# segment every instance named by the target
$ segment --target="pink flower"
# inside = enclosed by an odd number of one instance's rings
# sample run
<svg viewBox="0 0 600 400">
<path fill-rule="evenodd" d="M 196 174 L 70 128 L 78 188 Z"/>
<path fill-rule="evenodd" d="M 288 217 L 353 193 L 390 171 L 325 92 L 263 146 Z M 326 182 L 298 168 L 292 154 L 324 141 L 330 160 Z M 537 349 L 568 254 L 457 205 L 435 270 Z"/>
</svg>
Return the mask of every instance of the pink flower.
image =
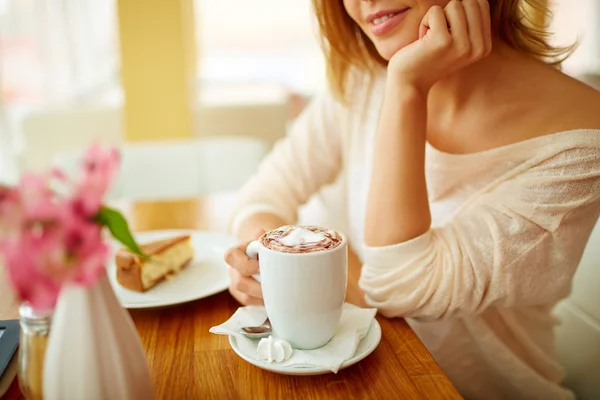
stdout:
<svg viewBox="0 0 600 400">
<path fill-rule="evenodd" d="M 80 284 L 88 285 L 93 283 L 102 275 L 108 256 L 108 246 L 102 241 L 102 227 L 98 224 L 80 213 L 72 207 L 68 207 L 63 222 L 64 235 L 63 240 L 67 257 L 70 264 L 77 267 L 74 273 L 68 278 Z"/>
<path fill-rule="evenodd" d="M 40 309 L 54 307 L 62 285 L 68 281 L 88 286 L 96 282 L 103 273 L 109 252 L 107 246 L 102 239 L 102 226 L 93 218 L 98 211 L 119 165 L 119 158 L 116 150 L 104 150 L 97 146 L 92 146 L 83 159 L 81 177 L 76 183 L 70 182 L 62 171 L 54 170 L 46 174 L 29 174 L 24 176 L 16 188 L 0 187 L 0 251 L 6 265 L 9 279 L 19 297 Z M 61 193 L 56 191 L 57 183 L 71 189 L 72 193 Z"/>
<path fill-rule="evenodd" d="M 108 191 L 120 165 L 120 156 L 118 152 L 115 148 L 111 148 L 103 149 L 97 144 L 90 147 L 83 157 L 82 164 L 82 175 L 80 181 L 76 183 L 73 205 L 80 211 L 89 216 L 96 214 L 103 201 L 104 197 Z"/>
<path fill-rule="evenodd" d="M 57 204 L 58 200 L 55 193 L 51 189 L 51 176 L 44 174 L 26 174 L 22 179 L 17 189 L 19 192 L 21 205 L 24 214 L 27 221 L 52 221 L 57 219 L 59 210 Z"/>
<path fill-rule="evenodd" d="M 67 201 L 55 205 L 43 213 L 43 219 L 37 221 L 25 218 L 19 231 L 0 243 L 8 269 L 8 275 L 20 298 L 29 302 L 35 307 L 44 308 L 53 307 L 63 282 L 74 282 L 87 286 L 96 282 L 103 272 L 108 255 L 108 247 L 102 242 L 102 227 L 92 220 L 73 209 Z"/>
<path fill-rule="evenodd" d="M 63 259 L 58 237 L 53 237 L 46 234 L 40 234 L 39 229 L 35 228 L 29 231 L 25 231 L 8 241 L 3 243 L 2 250 L 8 271 L 8 276 L 17 294 L 22 300 L 29 301 L 33 307 L 42 309 L 54 307 L 61 285 L 61 281 L 46 272 L 50 269 L 58 269 Z"/>
<path fill-rule="evenodd" d="M 4 187 L 0 186 L 0 236 L 2 232 L 11 229 L 13 229 L 19 225 L 21 220 L 22 210 L 19 201 L 19 194 L 17 190 L 13 188 Z"/>
</svg>

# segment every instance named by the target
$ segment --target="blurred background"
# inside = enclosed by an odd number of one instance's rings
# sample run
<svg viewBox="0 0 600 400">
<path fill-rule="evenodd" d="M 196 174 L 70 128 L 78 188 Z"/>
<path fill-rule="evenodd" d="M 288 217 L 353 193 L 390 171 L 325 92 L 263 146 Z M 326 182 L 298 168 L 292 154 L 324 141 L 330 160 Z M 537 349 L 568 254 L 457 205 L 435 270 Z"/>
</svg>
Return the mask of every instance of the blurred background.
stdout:
<svg viewBox="0 0 600 400">
<path fill-rule="evenodd" d="M 45 167 L 58 152 L 85 144 L 72 138 L 81 135 L 113 143 L 129 139 L 168 139 L 172 137 L 231 135 L 257 136 L 271 143 L 284 134 L 286 125 L 301 109 L 305 100 L 325 85 L 324 67 L 308 0 L 258 0 L 250 2 L 242 0 L 147 0 L 0 0 L 0 180 L 10 180 L 21 171 Z M 565 64 L 565 71 L 574 75 L 599 72 L 600 56 L 600 8 L 597 0 L 556 0 L 552 3 L 554 15 L 551 25 L 555 42 L 564 44 L 579 39 L 581 43 L 577 51 Z M 185 78 L 187 87 L 170 94 L 176 97 L 191 96 L 168 104 L 149 105 L 147 112 L 162 110 L 165 116 L 155 115 L 148 119 L 167 119 L 169 113 L 187 115 L 173 109 L 182 105 L 191 107 L 192 124 L 181 127 L 180 122 L 172 127 L 185 132 L 127 132 L 144 128 L 134 120 L 139 118 L 140 97 L 152 95 L 151 86 L 177 86 L 177 73 Z M 178 67 L 181 59 L 190 59 L 191 68 Z M 130 91 L 133 110 L 128 114 L 126 100 Z M 133 77 L 129 83 L 122 78 L 128 74 Z M 145 74 L 146 82 L 134 82 Z M 160 46 L 169 50 L 160 54 Z M 156 47 L 157 40 L 164 42 Z"/>
<path fill-rule="evenodd" d="M 111 144 L 126 141 L 231 135 L 258 137 L 269 145 L 284 134 L 289 123 L 313 94 L 325 85 L 324 67 L 308 0 L 171 0 L 0 0 L 0 180 L 11 180 L 21 172 L 46 167 L 58 152 L 76 149 L 94 138 Z M 575 76 L 600 73 L 600 7 L 598 0 L 553 0 L 554 18 L 550 25 L 556 43 L 565 44 L 580 39 L 579 49 L 565 64 L 565 71 Z"/>
<path fill-rule="evenodd" d="M 284 134 L 288 119 L 294 116 L 307 98 L 324 84 L 323 64 L 310 13 L 309 1 L 303 0 L 259 0 L 251 2 L 240 0 L 151 0 L 147 1 L 85 0 L 0 0 L 0 179 L 9 179 L 20 171 L 45 168 L 57 152 L 74 148 L 85 143 L 72 137 L 78 135 L 110 142 L 123 139 L 167 139 L 174 137 L 229 135 L 258 136 L 270 143 Z M 150 87 L 177 87 L 183 78 L 187 85 L 163 94 L 177 99 L 172 102 L 144 100 L 149 120 L 169 119 L 168 114 L 188 116 L 176 107 L 192 107 L 193 123 L 182 127 L 176 120 L 172 127 L 177 133 L 167 130 L 145 134 L 134 120 L 139 119 L 140 97 L 155 94 Z M 130 129 L 138 131 L 130 137 L 124 131 L 126 118 L 131 120 Z M 131 94 L 131 113 L 126 108 L 126 93 Z M 194 65 L 191 70 L 180 65 L 182 58 Z M 159 107 L 164 115 L 151 115 Z M 122 79 L 133 76 L 128 83 Z"/>
</svg>

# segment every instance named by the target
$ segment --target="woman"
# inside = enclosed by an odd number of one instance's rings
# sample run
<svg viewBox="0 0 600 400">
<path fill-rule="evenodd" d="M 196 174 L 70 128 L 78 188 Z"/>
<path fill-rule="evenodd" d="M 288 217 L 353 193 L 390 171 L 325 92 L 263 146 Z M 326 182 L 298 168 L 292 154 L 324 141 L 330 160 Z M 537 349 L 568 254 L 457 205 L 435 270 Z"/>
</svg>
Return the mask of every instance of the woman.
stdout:
<svg viewBox="0 0 600 400">
<path fill-rule="evenodd" d="M 244 256 L 244 243 L 256 237 L 256 229 L 269 229 L 295 222 L 298 208 L 314 193 L 343 174 L 347 180 L 348 238 L 363 264 L 361 271 L 351 271 L 350 290 L 362 290 L 365 302 L 388 317 L 405 317 L 465 398 L 572 399 L 572 393 L 559 385 L 564 373 L 554 355 L 552 307 L 569 293 L 571 280 L 600 210 L 600 96 L 596 91 L 561 73 L 553 63 L 569 49 L 555 49 L 546 42 L 546 36 L 521 19 L 522 0 L 380 0 L 313 0 L 325 45 L 330 75 L 330 91 L 311 102 L 287 138 L 278 144 L 245 188 L 233 216 L 233 230 L 243 243 L 226 254 L 232 276 L 231 294 L 243 304 L 261 304 L 261 286 L 249 277 L 258 271 L 258 264 Z M 528 0 L 534 7 L 542 2 Z"/>
</svg>

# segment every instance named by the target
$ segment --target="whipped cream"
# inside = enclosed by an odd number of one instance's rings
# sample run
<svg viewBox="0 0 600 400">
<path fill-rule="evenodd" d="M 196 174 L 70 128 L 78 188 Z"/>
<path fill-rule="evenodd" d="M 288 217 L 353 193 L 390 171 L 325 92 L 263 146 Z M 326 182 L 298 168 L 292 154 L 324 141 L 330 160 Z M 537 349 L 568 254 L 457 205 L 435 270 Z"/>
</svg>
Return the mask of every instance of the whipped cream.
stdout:
<svg viewBox="0 0 600 400">
<path fill-rule="evenodd" d="M 292 354 L 292 350 L 291 346 L 287 341 L 280 339 L 273 338 L 272 336 L 268 336 L 270 337 L 261 339 L 258 345 L 257 350 L 257 357 L 261 360 L 265 360 L 269 363 L 276 362 L 281 362 L 290 358 Z"/>
<path fill-rule="evenodd" d="M 284 245 L 289 247 L 296 246 L 301 244 L 314 243 L 318 243 L 322 242 L 326 240 L 326 236 L 322 233 L 314 232 L 305 228 L 298 228 L 294 229 L 287 235 L 279 239 L 278 242 Z"/>
<path fill-rule="evenodd" d="M 334 230 L 316 226 L 302 226 L 288 225 L 276 229 L 266 233 L 261 239 L 261 244 L 272 250 L 289 253 L 307 253 L 332 249 L 340 245 L 343 241 L 342 237 Z"/>
</svg>

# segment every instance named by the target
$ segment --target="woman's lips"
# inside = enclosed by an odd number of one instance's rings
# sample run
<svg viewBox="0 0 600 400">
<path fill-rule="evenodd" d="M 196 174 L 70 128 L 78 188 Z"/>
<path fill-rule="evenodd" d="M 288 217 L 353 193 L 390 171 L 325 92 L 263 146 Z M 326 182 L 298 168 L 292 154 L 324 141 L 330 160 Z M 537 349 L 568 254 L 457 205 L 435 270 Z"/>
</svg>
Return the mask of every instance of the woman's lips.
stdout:
<svg viewBox="0 0 600 400">
<path fill-rule="evenodd" d="M 389 14 L 376 18 L 370 23 L 371 27 L 371 31 L 374 36 L 381 36 L 386 34 L 393 30 L 404 18 L 407 13 L 409 9 L 405 9 L 398 12 L 393 12 Z"/>
</svg>

